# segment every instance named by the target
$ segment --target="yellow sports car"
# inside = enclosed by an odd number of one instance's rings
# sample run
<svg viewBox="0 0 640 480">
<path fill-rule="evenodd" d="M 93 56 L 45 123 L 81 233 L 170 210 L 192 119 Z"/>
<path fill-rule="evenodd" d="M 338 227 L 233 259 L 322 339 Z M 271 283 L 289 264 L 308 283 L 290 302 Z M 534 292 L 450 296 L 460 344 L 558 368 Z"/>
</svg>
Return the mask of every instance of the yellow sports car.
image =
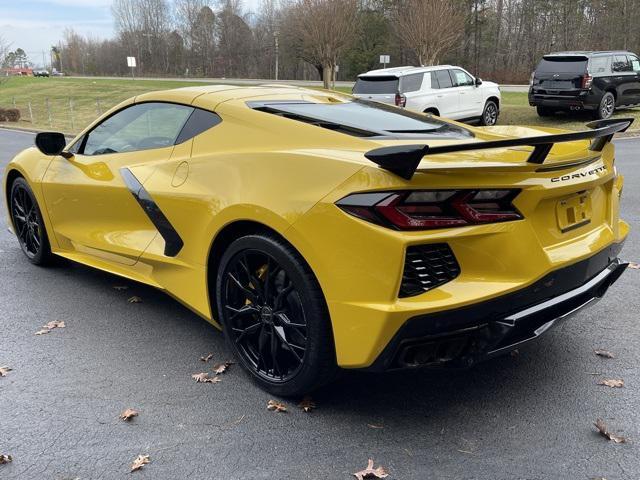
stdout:
<svg viewBox="0 0 640 480">
<path fill-rule="evenodd" d="M 245 87 L 207 86 L 143 94 L 114 107 L 66 145 L 62 133 L 40 133 L 34 147 L 21 152 L 7 167 L 4 180 L 10 223 L 28 260 L 41 266 L 57 255 L 162 289 L 222 330 L 239 362 L 263 388 L 280 395 L 301 395 L 331 380 L 340 367 L 375 370 L 428 366 L 466 366 L 503 353 L 542 334 L 555 323 L 600 298 L 626 267 L 617 257 L 629 228 L 618 216 L 623 180 L 615 169 L 612 135 L 629 127 L 631 119 L 599 120 L 580 132 L 500 126 L 481 129 L 333 92 L 281 86 Z"/>
</svg>

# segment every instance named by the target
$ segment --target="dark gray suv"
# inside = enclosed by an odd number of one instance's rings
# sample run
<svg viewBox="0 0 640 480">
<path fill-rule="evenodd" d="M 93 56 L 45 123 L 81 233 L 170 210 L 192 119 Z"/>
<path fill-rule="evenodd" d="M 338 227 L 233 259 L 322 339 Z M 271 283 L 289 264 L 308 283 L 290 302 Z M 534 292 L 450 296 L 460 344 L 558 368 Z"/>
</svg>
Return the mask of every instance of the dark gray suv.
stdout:
<svg viewBox="0 0 640 480">
<path fill-rule="evenodd" d="M 530 105 L 535 106 L 540 117 L 551 115 L 558 111 L 578 111 L 585 110 L 593 112 L 594 118 L 603 119 L 610 118 L 616 108 L 636 106 L 640 105 L 640 61 L 637 55 L 624 51 L 577 51 L 573 52 L 562 52 L 545 55 L 532 74 L 528 96 Z"/>
</svg>

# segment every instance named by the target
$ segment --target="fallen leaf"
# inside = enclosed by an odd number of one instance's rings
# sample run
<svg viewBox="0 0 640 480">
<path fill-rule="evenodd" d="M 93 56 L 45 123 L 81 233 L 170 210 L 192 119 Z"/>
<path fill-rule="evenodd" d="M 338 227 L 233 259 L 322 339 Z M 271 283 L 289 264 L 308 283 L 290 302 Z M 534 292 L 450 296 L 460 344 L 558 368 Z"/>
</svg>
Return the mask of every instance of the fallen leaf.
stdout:
<svg viewBox="0 0 640 480">
<path fill-rule="evenodd" d="M 594 352 L 596 355 L 604 358 L 614 358 L 614 355 L 610 352 L 606 350 L 598 349 L 594 350 Z"/>
<path fill-rule="evenodd" d="M 298 406 L 305 412 L 307 413 L 312 411 L 312 410 L 316 408 L 316 404 L 315 403 L 310 396 L 305 396 L 302 400 Z"/>
<path fill-rule="evenodd" d="M 150 463 L 150 456 L 148 455 L 138 455 L 138 457 L 136 458 L 131 466 L 131 472 L 141 469 L 143 466 Z"/>
<path fill-rule="evenodd" d="M 380 479 L 385 478 L 389 475 L 384 468 L 385 467 L 380 466 L 374 469 L 374 461 L 369 458 L 367 468 L 361 471 L 357 472 L 353 474 L 358 480 L 362 480 L 366 478 L 376 478 Z"/>
<path fill-rule="evenodd" d="M 200 359 L 201 361 L 206 362 L 207 362 L 212 359 L 214 355 L 211 353 L 205 356 L 201 356 Z"/>
<path fill-rule="evenodd" d="M 640 264 L 635 262 L 629 262 L 628 267 L 628 268 L 635 269 L 640 269 Z"/>
<path fill-rule="evenodd" d="M 129 287 L 125 285 L 116 285 L 112 288 L 118 291 L 123 291 L 128 289 Z"/>
<path fill-rule="evenodd" d="M 0 454 L 0 465 L 12 462 L 13 459 L 11 455 L 5 454 Z"/>
<path fill-rule="evenodd" d="M 272 411 L 279 412 L 287 412 L 287 407 L 283 403 L 277 402 L 273 400 L 269 400 L 267 405 L 267 409 Z"/>
<path fill-rule="evenodd" d="M 617 435 L 609 431 L 608 430 L 606 425 L 602 419 L 598 418 L 594 424 L 598 430 L 601 435 L 610 440 L 616 443 L 626 443 L 626 438 Z"/>
<path fill-rule="evenodd" d="M 222 362 L 224 363 L 214 365 L 213 368 L 213 372 L 217 375 L 224 373 L 225 373 L 229 366 L 233 364 L 233 362 L 229 361 Z"/>
<path fill-rule="evenodd" d="M 133 296 L 128 299 L 129 304 L 130 303 L 140 303 L 142 302 L 142 298 L 138 296 Z"/>
<path fill-rule="evenodd" d="M 616 388 L 622 388 L 624 385 L 624 380 L 620 379 L 608 379 L 598 382 L 598 385 L 609 386 L 607 387 Z"/>
<path fill-rule="evenodd" d="M 65 328 L 65 322 L 63 321 L 51 321 L 41 327 L 50 330 L 57 328 Z"/>
<path fill-rule="evenodd" d="M 197 374 L 193 374 L 192 377 L 197 383 L 218 383 L 222 381 L 220 378 L 216 377 L 211 378 L 207 372 L 202 372 Z"/>
<path fill-rule="evenodd" d="M 36 332 L 35 331 L 35 335 L 42 335 L 47 334 L 51 332 L 51 330 L 47 329 L 43 329 Z"/>
<path fill-rule="evenodd" d="M 119 417 L 121 419 L 125 421 L 131 421 L 133 417 L 138 416 L 139 412 L 133 409 L 129 408 L 128 408 L 122 412 Z"/>
<path fill-rule="evenodd" d="M 4 377 L 7 376 L 7 373 L 12 370 L 10 367 L 6 366 L 2 366 L 1 368 L 0 366 L 0 377 Z"/>
<path fill-rule="evenodd" d="M 367 426 L 373 429 L 383 429 L 384 427 L 383 425 L 371 424 L 367 424 Z"/>
</svg>

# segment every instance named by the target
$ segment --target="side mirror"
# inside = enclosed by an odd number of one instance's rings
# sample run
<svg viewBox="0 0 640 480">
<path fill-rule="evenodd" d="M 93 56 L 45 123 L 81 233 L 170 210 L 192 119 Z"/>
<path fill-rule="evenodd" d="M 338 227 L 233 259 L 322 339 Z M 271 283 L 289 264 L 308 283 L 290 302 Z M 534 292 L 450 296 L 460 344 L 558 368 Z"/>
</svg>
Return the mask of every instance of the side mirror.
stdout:
<svg viewBox="0 0 640 480">
<path fill-rule="evenodd" d="M 54 132 L 41 132 L 36 135 L 35 142 L 36 147 L 44 154 L 50 156 L 61 155 L 66 145 L 66 141 L 65 137 L 62 133 Z M 62 155 L 66 157 L 69 155 Z"/>
<path fill-rule="evenodd" d="M 482 79 L 478 77 L 476 77 L 475 80 L 475 86 L 480 86 L 482 83 Z"/>
</svg>

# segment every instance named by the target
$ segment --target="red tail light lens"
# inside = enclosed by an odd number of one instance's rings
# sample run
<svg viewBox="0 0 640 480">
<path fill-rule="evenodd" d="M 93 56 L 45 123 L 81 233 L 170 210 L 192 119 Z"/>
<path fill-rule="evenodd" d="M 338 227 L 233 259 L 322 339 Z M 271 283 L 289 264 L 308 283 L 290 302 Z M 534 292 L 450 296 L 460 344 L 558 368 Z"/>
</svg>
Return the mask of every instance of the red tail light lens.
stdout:
<svg viewBox="0 0 640 480">
<path fill-rule="evenodd" d="M 593 80 L 592 76 L 591 76 L 587 74 L 582 77 L 582 81 L 581 88 L 584 89 L 590 89 L 592 84 L 592 80 Z"/>
<path fill-rule="evenodd" d="M 401 230 L 422 230 L 482 224 L 515 220 L 524 218 L 511 203 L 520 190 L 497 189 L 495 190 L 431 190 L 366 193 L 353 194 L 338 201 L 337 205 L 347 213 L 376 224 Z"/>
<path fill-rule="evenodd" d="M 405 107 L 406 105 L 406 97 L 403 95 L 399 93 L 396 93 L 395 98 L 395 104 L 396 106 Z"/>
</svg>

